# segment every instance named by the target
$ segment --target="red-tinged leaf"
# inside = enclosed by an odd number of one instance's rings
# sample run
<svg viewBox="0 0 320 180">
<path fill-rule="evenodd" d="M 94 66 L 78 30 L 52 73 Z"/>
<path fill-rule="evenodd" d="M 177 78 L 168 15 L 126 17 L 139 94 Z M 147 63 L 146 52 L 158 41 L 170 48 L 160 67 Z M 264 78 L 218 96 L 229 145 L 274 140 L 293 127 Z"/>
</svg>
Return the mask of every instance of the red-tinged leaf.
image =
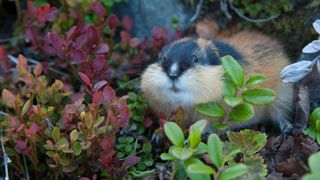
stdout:
<svg viewBox="0 0 320 180">
<path fill-rule="evenodd" d="M 52 56 L 56 55 L 57 54 L 57 50 L 50 45 L 51 44 L 46 43 L 42 46 L 41 47 L 41 48 L 47 55 Z"/>
<path fill-rule="evenodd" d="M 62 49 L 63 43 L 63 41 L 61 37 L 59 37 L 59 35 L 55 33 L 51 32 L 48 33 L 48 38 L 50 42 L 53 46 L 55 49 Z"/>
<path fill-rule="evenodd" d="M 101 141 L 101 146 L 103 150 L 108 151 L 113 149 L 113 144 L 115 140 L 115 137 L 111 135 L 105 135 L 103 138 L 102 143 Z"/>
<path fill-rule="evenodd" d="M 119 19 L 113 14 L 111 14 L 108 19 L 107 22 L 108 27 L 112 29 L 116 29 L 119 23 Z"/>
<path fill-rule="evenodd" d="M 127 157 L 123 164 L 123 166 L 130 167 L 140 162 L 141 160 L 141 158 L 137 156 L 132 155 L 128 157 Z"/>
<path fill-rule="evenodd" d="M 66 35 L 66 40 L 70 40 L 78 31 L 77 32 L 78 28 L 77 26 L 72 26 L 74 27 L 70 28 Z"/>
<path fill-rule="evenodd" d="M 75 44 L 75 48 L 80 48 L 85 44 L 86 40 L 86 36 L 84 35 L 80 35 L 82 36 L 78 36 L 76 39 Z"/>
<path fill-rule="evenodd" d="M 103 87 L 108 84 L 108 82 L 104 80 L 100 81 L 94 85 L 94 91 L 98 91 L 99 90 Z"/>
<path fill-rule="evenodd" d="M 11 92 L 6 89 L 3 89 L 2 94 L 2 102 L 7 106 L 11 108 L 13 108 L 15 105 L 16 100 L 16 96 L 11 93 Z"/>
<path fill-rule="evenodd" d="M 95 11 L 99 16 L 99 17 L 103 18 L 105 16 L 106 12 L 106 10 L 102 4 L 98 2 L 94 2 L 96 3 L 93 3 L 92 7 L 93 11 Z"/>
<path fill-rule="evenodd" d="M 116 98 L 116 96 L 115 92 L 113 88 L 109 86 L 106 86 L 103 91 L 103 96 L 105 101 L 108 103 Z"/>
<path fill-rule="evenodd" d="M 127 30 L 125 31 L 130 31 L 131 30 L 133 26 L 133 22 L 130 16 L 123 16 L 122 21 L 122 25 L 123 29 Z"/>
<path fill-rule="evenodd" d="M 37 9 L 37 16 L 39 21 L 42 22 L 49 22 L 54 20 L 57 13 L 58 12 L 56 8 L 54 7 L 52 7 L 48 4 L 45 5 Z"/>
<path fill-rule="evenodd" d="M 37 10 L 37 7 L 36 7 L 34 2 L 32 1 L 28 1 L 27 5 L 27 9 L 29 14 L 36 14 Z"/>
<path fill-rule="evenodd" d="M 93 61 L 92 65 L 95 70 L 98 71 L 102 70 L 104 67 L 106 63 L 106 61 L 105 56 L 101 55 L 98 55 L 98 57 L 97 55 Z"/>
<path fill-rule="evenodd" d="M 140 39 L 136 38 L 131 38 L 129 42 L 129 46 L 133 48 L 136 48 L 140 43 Z"/>
<path fill-rule="evenodd" d="M 97 47 L 96 52 L 97 54 L 101 54 L 109 52 L 109 48 L 108 44 L 104 43 L 102 43 Z"/>
<path fill-rule="evenodd" d="M 129 43 L 131 38 L 131 37 L 129 33 L 125 31 L 121 31 L 120 33 L 121 39 L 122 42 Z"/>
<path fill-rule="evenodd" d="M 26 135 L 29 139 L 34 140 L 35 140 L 36 136 L 35 136 L 39 129 L 38 125 L 34 122 L 33 121 L 31 125 L 28 129 L 24 129 Z"/>
<path fill-rule="evenodd" d="M 142 123 L 145 128 L 147 128 L 151 127 L 151 126 L 153 123 L 152 118 L 148 117 L 146 117 L 145 119 L 144 117 L 143 123 Z"/>
<path fill-rule="evenodd" d="M 48 143 L 46 144 L 52 148 L 56 147 L 55 146 L 52 141 L 48 139 L 46 142 Z"/>
<path fill-rule="evenodd" d="M 25 32 L 27 39 L 29 39 L 32 43 L 33 45 L 37 45 L 37 43 L 39 35 L 36 29 L 34 28 L 36 27 L 30 27 L 26 29 Z"/>
<path fill-rule="evenodd" d="M 123 106 L 125 107 L 122 107 L 119 113 L 120 115 L 120 127 L 124 128 L 128 127 L 129 123 L 129 119 L 131 114 L 130 109 L 129 110 L 128 106 Z"/>
<path fill-rule="evenodd" d="M 21 140 L 17 140 L 16 142 L 15 149 L 16 150 L 20 153 L 25 154 L 27 154 L 27 150 L 28 148 L 26 142 Z"/>
<path fill-rule="evenodd" d="M 101 162 L 102 166 L 104 170 L 108 170 L 110 167 L 114 167 L 113 161 L 113 157 L 115 154 L 116 153 L 115 150 L 111 149 L 113 150 L 105 151 L 104 152 L 100 154 L 100 158 L 99 159 Z"/>
<path fill-rule="evenodd" d="M 92 86 L 92 84 L 90 80 L 87 75 L 81 72 L 78 72 L 79 75 L 81 79 L 85 84 L 91 88 Z"/>
<path fill-rule="evenodd" d="M 88 56 L 87 55 L 83 50 L 80 49 L 76 49 L 71 52 L 71 57 L 73 61 L 75 64 L 79 64 L 87 61 L 88 60 Z"/>
<path fill-rule="evenodd" d="M 41 74 L 42 70 L 42 64 L 40 63 L 38 63 L 34 68 L 33 72 L 35 76 L 39 76 Z"/>
<path fill-rule="evenodd" d="M 7 56 L 7 52 L 5 48 L 1 45 L 0 46 L 0 67 L 2 67 L 4 69 L 9 69 L 11 65 L 10 64 Z"/>
<path fill-rule="evenodd" d="M 91 49 L 95 44 L 95 46 L 98 45 L 100 34 L 100 33 L 97 28 L 93 25 L 91 25 L 87 27 L 86 32 L 86 42 L 87 48 Z"/>
<path fill-rule="evenodd" d="M 18 72 L 22 75 L 26 74 L 28 73 L 28 69 L 27 60 L 23 55 L 19 55 L 18 58 L 18 63 L 16 69 L 17 67 Z"/>
<path fill-rule="evenodd" d="M 103 95 L 102 91 L 98 91 L 94 93 L 92 98 L 92 102 L 97 105 L 101 105 L 103 101 Z"/>
</svg>

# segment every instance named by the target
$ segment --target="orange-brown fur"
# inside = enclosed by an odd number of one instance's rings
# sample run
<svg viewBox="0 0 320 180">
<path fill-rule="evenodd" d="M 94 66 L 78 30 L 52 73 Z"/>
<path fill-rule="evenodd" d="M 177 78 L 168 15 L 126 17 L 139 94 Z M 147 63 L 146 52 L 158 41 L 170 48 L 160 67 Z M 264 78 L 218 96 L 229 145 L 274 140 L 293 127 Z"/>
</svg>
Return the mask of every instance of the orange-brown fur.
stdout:
<svg viewBox="0 0 320 180">
<path fill-rule="evenodd" d="M 231 36 L 217 36 L 222 41 L 231 45 L 242 55 L 245 62 L 243 65 L 246 73 L 259 73 L 267 76 L 267 81 L 259 87 L 265 87 L 273 89 L 277 94 L 276 100 L 270 105 L 262 107 L 256 106 L 256 116 L 251 120 L 244 124 L 240 123 L 236 124 L 230 124 L 231 128 L 235 128 L 261 121 L 263 119 L 271 119 L 278 122 L 282 130 L 289 129 L 291 125 L 288 120 L 291 112 L 292 106 L 293 90 L 292 85 L 284 84 L 280 81 L 279 76 L 281 69 L 289 63 L 289 61 L 283 50 L 282 46 L 276 41 L 262 34 L 253 32 L 240 32 Z M 222 66 L 213 66 L 206 67 L 202 66 L 190 69 L 185 73 L 188 78 L 187 81 L 188 85 L 198 88 L 198 93 L 195 93 L 193 97 L 187 97 L 186 101 L 178 104 L 167 98 L 166 92 L 159 92 L 156 85 L 154 82 L 159 81 L 159 72 L 161 75 L 161 67 L 153 63 L 143 74 L 142 77 L 141 87 L 144 94 L 149 100 L 151 105 L 155 110 L 164 112 L 168 115 L 174 111 L 180 106 L 182 106 L 186 113 L 189 124 L 202 118 L 210 119 L 206 117 L 204 117 L 195 111 L 194 107 L 196 104 L 221 100 L 221 95 L 223 88 L 222 78 L 223 75 Z M 202 49 L 209 46 L 213 51 L 217 50 L 211 42 L 200 38 L 196 41 L 201 50 Z"/>
</svg>

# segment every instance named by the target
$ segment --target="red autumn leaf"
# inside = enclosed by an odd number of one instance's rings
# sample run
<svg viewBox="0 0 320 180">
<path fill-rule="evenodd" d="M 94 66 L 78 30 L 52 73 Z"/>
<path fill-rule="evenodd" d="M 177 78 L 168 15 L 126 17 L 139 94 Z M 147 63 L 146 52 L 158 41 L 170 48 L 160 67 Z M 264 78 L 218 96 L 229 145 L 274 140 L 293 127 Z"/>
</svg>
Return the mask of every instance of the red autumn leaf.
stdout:
<svg viewBox="0 0 320 180">
<path fill-rule="evenodd" d="M 109 48 L 108 44 L 104 43 L 102 43 L 97 47 L 96 52 L 98 54 L 100 54 L 109 52 Z"/>
<path fill-rule="evenodd" d="M 16 150 L 19 152 L 23 154 L 27 154 L 28 147 L 27 146 L 26 142 L 25 142 L 21 140 L 17 140 L 16 142 L 15 149 Z"/>
<path fill-rule="evenodd" d="M 92 65 L 95 70 L 98 71 L 99 71 L 104 68 L 104 67 L 106 63 L 106 61 L 105 56 L 101 55 L 98 55 L 98 57 L 97 55 L 93 61 Z"/>
<path fill-rule="evenodd" d="M 6 50 L 1 44 L 0 46 L 0 67 L 2 67 L 4 69 L 8 69 L 10 68 L 10 64 L 8 59 Z"/>
<path fill-rule="evenodd" d="M 81 79 L 85 84 L 91 88 L 92 86 L 92 84 L 90 80 L 87 75 L 81 72 L 78 72 L 79 75 Z"/>
<path fill-rule="evenodd" d="M 101 91 L 98 91 L 94 93 L 92 98 L 92 102 L 97 105 L 101 105 L 103 101 L 103 95 Z"/>
<path fill-rule="evenodd" d="M 22 75 L 26 74 L 28 73 L 28 69 L 27 60 L 24 56 L 20 55 L 18 57 L 18 63 L 16 69 L 17 67 L 18 72 Z"/>
<path fill-rule="evenodd" d="M 153 123 L 152 118 L 148 117 L 144 118 L 142 123 L 145 128 L 147 128 L 151 127 L 151 126 Z"/>
<path fill-rule="evenodd" d="M 58 50 L 62 49 L 63 43 L 63 41 L 61 37 L 59 37 L 59 35 L 55 33 L 51 32 L 48 33 L 48 38 L 50 42 L 55 49 L 60 49 Z"/>
<path fill-rule="evenodd" d="M 100 159 L 99 159 L 101 162 L 102 166 L 104 170 L 108 170 L 111 167 L 113 167 L 113 157 L 115 154 L 116 153 L 115 150 L 111 149 L 113 150 L 105 151 L 104 152 L 100 154 Z"/>
<path fill-rule="evenodd" d="M 120 125 L 123 129 L 124 128 L 128 127 L 129 123 L 129 119 L 131 114 L 130 109 L 129 110 L 128 106 L 125 106 L 121 108 L 120 111 Z"/>
<path fill-rule="evenodd" d="M 102 18 L 105 16 L 106 12 L 105 8 L 104 7 L 101 3 L 97 2 L 93 3 L 92 7 L 93 11 L 94 11 Z"/>
<path fill-rule="evenodd" d="M 45 43 L 44 42 L 44 46 L 43 44 L 41 48 L 47 55 L 52 56 L 53 56 L 57 54 L 57 50 L 50 45 L 51 44 Z"/>
<path fill-rule="evenodd" d="M 11 93 L 11 92 L 6 89 L 3 89 L 2 94 L 2 102 L 7 106 L 13 108 L 15 105 L 16 100 L 16 96 Z"/>
<path fill-rule="evenodd" d="M 82 47 L 84 44 L 86 40 L 86 36 L 84 35 L 80 35 L 82 36 L 78 36 L 75 41 L 75 48 L 82 48 Z"/>
<path fill-rule="evenodd" d="M 105 135 L 103 138 L 102 143 L 101 141 L 101 146 L 103 150 L 107 151 L 112 150 L 114 141 L 115 141 L 115 137 L 111 135 Z"/>
<path fill-rule="evenodd" d="M 91 49 L 95 44 L 95 46 L 98 45 L 100 34 L 100 33 L 97 28 L 93 25 L 91 25 L 86 28 L 86 42 L 87 48 Z"/>
<path fill-rule="evenodd" d="M 71 52 L 71 57 L 73 61 L 75 64 L 79 64 L 87 61 L 88 60 L 88 56 L 87 55 L 82 49 L 76 49 Z"/>
<path fill-rule="evenodd" d="M 39 76 L 41 74 L 42 70 L 42 65 L 43 64 L 39 63 L 34 67 L 33 72 L 35 76 Z"/>
<path fill-rule="evenodd" d="M 130 31 L 131 30 L 133 26 L 133 22 L 130 16 L 123 16 L 122 21 L 122 25 L 123 29 L 127 30 L 125 31 Z"/>
<path fill-rule="evenodd" d="M 116 98 L 116 96 L 115 92 L 113 88 L 109 86 L 106 86 L 103 91 L 103 96 L 105 101 L 108 103 Z"/>
<path fill-rule="evenodd" d="M 100 81 L 99 82 L 95 84 L 93 88 L 94 88 L 94 91 L 98 91 L 99 90 L 103 87 L 108 84 L 108 82 L 104 80 Z"/>
<path fill-rule="evenodd" d="M 131 37 L 129 33 L 125 31 L 121 31 L 120 33 L 121 41 L 124 42 L 129 43 L 131 38 Z"/>
<path fill-rule="evenodd" d="M 34 28 L 36 27 L 29 27 L 25 30 L 25 34 L 28 40 L 29 39 L 32 43 L 33 45 L 37 45 L 39 35 L 36 29 Z"/>
<path fill-rule="evenodd" d="M 127 157 L 124 163 L 123 162 L 123 166 L 130 167 L 140 162 L 141 160 L 141 158 L 137 156 L 133 155 L 132 155 L 128 157 Z"/>
<path fill-rule="evenodd" d="M 76 34 L 78 29 L 77 30 L 77 26 L 73 26 L 73 27 L 69 29 L 69 30 L 66 34 L 66 39 L 69 40 Z"/>
<path fill-rule="evenodd" d="M 116 16 L 113 14 L 111 14 L 108 18 L 107 23 L 108 27 L 112 29 L 116 29 L 119 23 L 119 21 L 117 17 L 118 16 Z"/>
<path fill-rule="evenodd" d="M 24 129 L 26 136 L 30 139 L 34 140 L 36 138 L 35 135 L 39 129 L 38 125 L 34 122 L 33 121 L 31 125 L 28 129 Z"/>
<path fill-rule="evenodd" d="M 58 12 L 56 8 L 54 7 L 52 7 L 48 4 L 45 5 L 37 9 L 37 16 L 39 21 L 42 22 L 49 22 L 54 20 L 57 12 Z"/>
</svg>

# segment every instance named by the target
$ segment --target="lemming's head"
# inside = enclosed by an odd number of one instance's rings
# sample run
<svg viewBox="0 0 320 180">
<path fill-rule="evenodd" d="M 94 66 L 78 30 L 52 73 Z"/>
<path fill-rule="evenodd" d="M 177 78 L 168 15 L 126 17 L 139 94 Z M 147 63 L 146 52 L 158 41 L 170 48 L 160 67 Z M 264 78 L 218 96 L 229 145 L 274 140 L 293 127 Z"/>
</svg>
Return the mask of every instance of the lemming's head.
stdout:
<svg viewBox="0 0 320 180">
<path fill-rule="evenodd" d="M 190 106 L 199 103 L 208 102 L 218 98 L 220 96 L 222 89 L 222 83 L 221 79 L 223 73 L 219 51 L 211 41 L 205 40 L 200 38 L 196 39 L 192 38 L 186 38 L 176 41 L 175 41 L 164 47 L 159 55 L 157 62 L 149 66 L 143 74 L 142 78 L 141 87 L 147 98 L 166 103 L 174 103 L 183 106 Z"/>
</svg>

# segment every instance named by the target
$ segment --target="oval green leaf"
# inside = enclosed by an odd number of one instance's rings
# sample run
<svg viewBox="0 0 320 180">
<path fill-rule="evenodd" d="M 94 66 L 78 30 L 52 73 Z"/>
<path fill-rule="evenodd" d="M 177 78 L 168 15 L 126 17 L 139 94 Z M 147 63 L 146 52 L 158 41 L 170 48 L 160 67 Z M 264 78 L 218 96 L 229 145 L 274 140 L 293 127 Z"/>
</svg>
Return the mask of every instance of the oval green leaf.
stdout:
<svg viewBox="0 0 320 180">
<path fill-rule="evenodd" d="M 217 168 L 221 168 L 223 165 L 223 144 L 219 137 L 215 134 L 211 134 L 208 139 L 208 143 L 207 141 L 208 147 L 208 154 L 210 159 L 214 164 Z"/>
<path fill-rule="evenodd" d="M 30 106 L 30 99 L 27 101 L 26 102 L 23 107 L 22 109 L 22 113 L 21 116 L 22 116 L 26 113 Z"/>
<path fill-rule="evenodd" d="M 224 69 L 226 73 L 230 78 L 238 87 L 242 87 L 244 82 L 244 71 L 242 67 L 240 66 L 239 62 L 234 59 L 233 57 L 228 55 L 229 56 L 224 56 L 222 59 L 222 64 Z"/>
<path fill-rule="evenodd" d="M 218 177 L 218 180 L 228 180 L 233 179 L 237 177 L 241 176 L 248 172 L 248 169 L 246 165 L 242 164 L 235 164 L 237 165 L 230 166 L 224 170 L 222 172 Z"/>
<path fill-rule="evenodd" d="M 254 116 L 255 112 L 253 106 L 251 104 L 243 103 L 232 108 L 229 114 L 229 120 L 232 121 L 245 121 L 250 119 Z"/>
<path fill-rule="evenodd" d="M 311 114 L 310 119 L 312 124 L 315 125 L 316 125 L 316 121 L 320 120 L 320 107 L 319 107 L 315 109 L 314 109 L 312 113 Z"/>
<path fill-rule="evenodd" d="M 82 150 L 81 148 L 81 144 L 79 142 L 75 142 L 73 145 L 73 151 L 76 156 L 80 155 Z"/>
<path fill-rule="evenodd" d="M 72 131 L 69 136 L 70 136 L 71 143 L 75 142 L 78 138 L 79 133 L 78 132 L 75 128 L 73 131 L 72 129 Z"/>
<path fill-rule="evenodd" d="M 58 127 L 54 127 L 52 131 L 51 135 L 55 143 L 56 142 L 60 139 L 60 131 Z"/>
<path fill-rule="evenodd" d="M 187 172 L 193 174 L 214 174 L 215 172 L 210 166 L 203 164 L 190 164 L 192 165 L 188 166 Z"/>
<path fill-rule="evenodd" d="M 230 106 L 233 107 L 241 103 L 242 102 L 242 98 L 240 97 L 231 97 L 228 96 L 224 97 L 224 102 Z"/>
<path fill-rule="evenodd" d="M 241 95 L 244 100 L 250 103 L 259 105 L 263 105 L 271 103 L 276 97 L 276 93 L 271 89 L 265 88 L 258 88 L 254 89 L 251 89 L 243 92 L 242 95 Z"/>
<path fill-rule="evenodd" d="M 178 159 L 181 160 L 185 160 L 191 157 L 193 153 L 193 151 L 192 150 L 188 148 L 178 147 L 173 147 L 171 151 L 172 155 Z"/>
<path fill-rule="evenodd" d="M 223 117 L 225 113 L 224 109 L 218 104 L 214 102 L 209 102 L 211 103 L 200 104 L 196 106 L 196 110 L 202 114 L 207 116 L 214 117 Z"/>
<path fill-rule="evenodd" d="M 162 153 L 160 157 L 161 159 L 165 161 L 169 161 L 174 159 L 174 156 L 170 155 L 172 154 L 166 153 Z"/>
<path fill-rule="evenodd" d="M 201 141 L 201 137 L 202 133 L 205 128 L 207 124 L 207 121 L 205 120 L 200 120 L 193 124 L 190 128 L 189 136 L 188 138 L 190 145 L 191 148 L 196 148 L 200 142 Z"/>
<path fill-rule="evenodd" d="M 167 122 L 164 126 L 164 130 L 166 135 L 169 139 L 175 146 L 182 147 L 184 146 L 184 140 L 185 140 L 183 132 L 181 128 L 176 123 L 172 122 Z"/>
<path fill-rule="evenodd" d="M 248 80 L 246 84 L 249 85 L 249 86 L 263 83 L 267 78 L 262 74 L 250 74 Z"/>
</svg>

